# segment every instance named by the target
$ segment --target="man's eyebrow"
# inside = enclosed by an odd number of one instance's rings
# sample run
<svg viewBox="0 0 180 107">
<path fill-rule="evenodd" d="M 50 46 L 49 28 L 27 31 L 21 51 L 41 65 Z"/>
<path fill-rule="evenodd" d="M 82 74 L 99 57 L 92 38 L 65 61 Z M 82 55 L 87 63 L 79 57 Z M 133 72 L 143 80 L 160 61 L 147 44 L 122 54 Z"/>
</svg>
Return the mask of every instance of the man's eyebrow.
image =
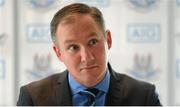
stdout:
<svg viewBox="0 0 180 107">
<path fill-rule="evenodd" d="M 76 42 L 73 40 L 65 40 L 64 44 L 68 44 Z"/>
<path fill-rule="evenodd" d="M 95 32 L 91 32 L 88 36 L 88 37 L 97 36 L 97 33 Z"/>
<path fill-rule="evenodd" d="M 65 40 L 64 44 L 68 44 L 75 43 L 75 40 Z M 99 35 L 95 32 L 91 32 L 88 36 L 88 38 Z"/>
</svg>

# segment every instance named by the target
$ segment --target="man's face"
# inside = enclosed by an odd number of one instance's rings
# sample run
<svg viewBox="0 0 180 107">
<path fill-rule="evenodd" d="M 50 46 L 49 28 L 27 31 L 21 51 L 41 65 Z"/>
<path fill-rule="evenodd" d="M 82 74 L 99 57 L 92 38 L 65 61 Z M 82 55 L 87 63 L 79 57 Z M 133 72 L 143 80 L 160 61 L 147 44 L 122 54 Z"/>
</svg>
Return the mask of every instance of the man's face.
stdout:
<svg viewBox="0 0 180 107">
<path fill-rule="evenodd" d="M 69 72 L 76 81 L 82 84 L 87 87 L 91 87 L 95 85 L 100 82 L 103 78 L 106 70 L 107 62 L 106 53 L 107 55 L 107 49 L 110 49 L 111 45 L 111 36 L 110 31 L 106 31 L 106 35 L 107 37 L 105 38 L 102 30 L 100 29 L 91 16 L 87 15 L 85 15 L 75 14 L 74 16 L 70 18 L 66 23 L 66 21 L 62 22 L 58 25 L 56 33 L 57 43 L 54 47 L 54 49 L 60 61 L 62 61 L 66 66 L 69 71 Z"/>
</svg>

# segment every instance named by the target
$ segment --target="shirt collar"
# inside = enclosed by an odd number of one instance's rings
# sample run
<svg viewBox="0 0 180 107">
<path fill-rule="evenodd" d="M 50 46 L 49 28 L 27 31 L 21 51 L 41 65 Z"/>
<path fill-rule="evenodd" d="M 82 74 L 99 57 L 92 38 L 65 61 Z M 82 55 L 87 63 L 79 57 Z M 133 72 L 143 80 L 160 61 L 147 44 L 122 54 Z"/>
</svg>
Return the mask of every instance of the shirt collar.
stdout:
<svg viewBox="0 0 180 107">
<path fill-rule="evenodd" d="M 110 78 L 109 70 L 107 69 L 104 77 L 102 81 L 95 86 L 94 88 L 96 88 L 106 93 L 107 93 L 109 88 Z M 79 83 L 75 81 L 71 75 L 70 74 L 69 72 L 68 75 L 68 79 L 69 83 L 72 93 L 72 94 L 76 94 L 81 91 L 85 89 L 86 89 L 86 87 Z"/>
</svg>

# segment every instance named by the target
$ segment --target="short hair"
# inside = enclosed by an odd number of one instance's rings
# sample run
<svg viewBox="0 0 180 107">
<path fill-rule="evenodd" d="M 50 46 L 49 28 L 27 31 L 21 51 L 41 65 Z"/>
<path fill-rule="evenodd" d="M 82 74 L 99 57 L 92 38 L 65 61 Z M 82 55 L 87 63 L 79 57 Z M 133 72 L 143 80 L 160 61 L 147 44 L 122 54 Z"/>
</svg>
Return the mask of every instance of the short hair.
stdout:
<svg viewBox="0 0 180 107">
<path fill-rule="evenodd" d="M 105 25 L 102 13 L 101 12 L 98 8 L 94 7 L 91 7 L 85 4 L 81 3 L 75 3 L 68 5 L 58 11 L 54 16 L 50 24 L 51 36 L 53 42 L 57 41 L 56 40 L 56 31 L 59 24 L 60 23 L 68 16 L 76 13 L 81 14 L 88 14 L 93 18 L 96 23 L 100 28 L 103 32 L 104 35 L 105 33 Z"/>
</svg>

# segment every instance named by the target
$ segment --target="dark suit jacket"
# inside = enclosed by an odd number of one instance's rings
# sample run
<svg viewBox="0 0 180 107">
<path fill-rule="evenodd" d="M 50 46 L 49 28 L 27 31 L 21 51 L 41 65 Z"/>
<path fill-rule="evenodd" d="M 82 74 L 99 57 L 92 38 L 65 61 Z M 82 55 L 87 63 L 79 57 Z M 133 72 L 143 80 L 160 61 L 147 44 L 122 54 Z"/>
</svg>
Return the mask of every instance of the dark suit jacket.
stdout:
<svg viewBox="0 0 180 107">
<path fill-rule="evenodd" d="M 35 105 L 40 106 L 45 106 L 43 105 L 50 106 L 71 106 L 72 104 L 72 100 L 71 93 L 68 81 L 68 72 L 67 70 L 63 72 L 62 73 L 53 75 L 42 80 L 28 84 L 28 85 L 21 87 L 20 92 L 19 98 L 17 104 L 19 106 L 26 106 L 24 105 L 31 106 Z M 155 86 L 141 81 L 136 80 L 126 75 L 121 74 L 117 73 L 113 70 L 112 69 L 110 65 L 108 63 L 108 67 L 110 72 L 110 85 L 108 93 L 106 99 L 106 105 L 109 106 L 132 105 L 136 106 L 141 105 L 147 106 L 157 105 L 161 105 L 157 95 L 155 92 Z"/>
</svg>

